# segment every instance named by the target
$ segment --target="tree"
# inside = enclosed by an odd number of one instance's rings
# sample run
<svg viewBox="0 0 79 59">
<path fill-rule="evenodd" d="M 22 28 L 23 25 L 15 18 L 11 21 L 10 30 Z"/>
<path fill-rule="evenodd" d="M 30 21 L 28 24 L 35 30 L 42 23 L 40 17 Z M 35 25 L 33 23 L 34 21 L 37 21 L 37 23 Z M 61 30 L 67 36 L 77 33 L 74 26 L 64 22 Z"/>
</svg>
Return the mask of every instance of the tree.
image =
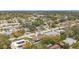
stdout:
<svg viewBox="0 0 79 59">
<path fill-rule="evenodd" d="M 0 49 L 6 49 L 10 48 L 10 45 L 9 36 L 1 34 L 0 35 Z"/>
<path fill-rule="evenodd" d="M 66 38 L 66 34 L 64 33 L 60 33 L 60 39 L 63 40 Z"/>
<path fill-rule="evenodd" d="M 17 37 L 22 36 L 25 32 L 23 29 L 21 30 L 17 30 L 19 31 L 14 32 L 11 34 L 13 37 Z"/>
<path fill-rule="evenodd" d="M 74 26 L 72 27 L 71 28 L 72 32 L 73 30 L 73 34 L 75 38 L 75 39 L 79 39 L 79 26 Z"/>
<path fill-rule="evenodd" d="M 28 49 L 32 48 L 32 46 L 31 42 L 26 42 L 23 46 L 24 49 Z"/>
<path fill-rule="evenodd" d="M 44 23 L 43 20 L 44 19 L 37 18 L 39 19 L 34 19 L 36 20 L 32 22 L 32 25 L 36 26 L 35 27 L 39 26 Z"/>
<path fill-rule="evenodd" d="M 60 36 L 56 35 L 57 36 L 44 36 L 40 39 L 40 43 L 42 46 L 40 47 L 44 48 L 48 48 L 46 47 L 51 44 L 52 45 L 59 42 L 60 40 Z"/>
<path fill-rule="evenodd" d="M 72 45 L 72 48 L 77 49 L 79 49 L 79 41 L 78 41 Z"/>
</svg>

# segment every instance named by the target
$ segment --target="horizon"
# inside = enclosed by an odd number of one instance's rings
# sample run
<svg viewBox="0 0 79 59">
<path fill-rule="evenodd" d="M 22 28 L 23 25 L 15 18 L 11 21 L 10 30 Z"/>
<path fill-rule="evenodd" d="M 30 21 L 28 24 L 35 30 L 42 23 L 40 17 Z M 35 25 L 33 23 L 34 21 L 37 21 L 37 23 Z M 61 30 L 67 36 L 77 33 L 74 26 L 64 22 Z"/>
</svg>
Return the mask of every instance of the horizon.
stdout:
<svg viewBox="0 0 79 59">
<path fill-rule="evenodd" d="M 79 10 L 0 10 L 0 12 L 79 12 Z"/>
</svg>

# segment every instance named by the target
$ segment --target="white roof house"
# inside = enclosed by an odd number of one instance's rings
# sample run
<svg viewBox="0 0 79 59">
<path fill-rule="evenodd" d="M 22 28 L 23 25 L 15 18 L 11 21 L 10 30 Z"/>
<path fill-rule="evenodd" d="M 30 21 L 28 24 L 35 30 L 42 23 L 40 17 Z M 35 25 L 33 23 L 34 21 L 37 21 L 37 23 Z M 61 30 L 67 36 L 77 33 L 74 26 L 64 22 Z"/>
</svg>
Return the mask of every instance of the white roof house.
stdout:
<svg viewBox="0 0 79 59">
<path fill-rule="evenodd" d="M 59 35 L 61 34 L 55 31 L 49 31 L 44 34 L 46 35 Z"/>
<path fill-rule="evenodd" d="M 11 48 L 14 49 L 23 49 L 23 45 L 27 42 L 31 43 L 30 44 L 32 43 L 28 40 L 21 39 L 19 40 L 14 40 L 11 44 Z"/>
<path fill-rule="evenodd" d="M 71 44 L 76 43 L 76 40 L 72 38 L 67 38 L 64 40 L 62 41 L 65 42 L 66 44 L 73 45 Z"/>
<path fill-rule="evenodd" d="M 11 44 L 11 48 L 14 49 L 22 49 L 23 47 L 23 43 L 24 45 L 26 41 L 22 39 L 20 40 L 14 40 Z"/>
</svg>

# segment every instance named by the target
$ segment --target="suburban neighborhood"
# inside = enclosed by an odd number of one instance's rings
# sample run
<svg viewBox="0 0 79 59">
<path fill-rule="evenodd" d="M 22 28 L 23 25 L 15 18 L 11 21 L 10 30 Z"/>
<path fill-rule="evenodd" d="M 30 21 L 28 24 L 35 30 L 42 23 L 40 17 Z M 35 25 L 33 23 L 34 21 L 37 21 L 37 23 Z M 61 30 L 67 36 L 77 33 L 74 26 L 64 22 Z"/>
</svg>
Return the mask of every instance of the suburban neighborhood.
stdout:
<svg viewBox="0 0 79 59">
<path fill-rule="evenodd" d="M 8 12 L 9 11 L 5 12 L 0 12 L 0 49 L 78 49 L 79 47 L 79 11 L 26 11 L 22 12 L 14 11 Z"/>
</svg>

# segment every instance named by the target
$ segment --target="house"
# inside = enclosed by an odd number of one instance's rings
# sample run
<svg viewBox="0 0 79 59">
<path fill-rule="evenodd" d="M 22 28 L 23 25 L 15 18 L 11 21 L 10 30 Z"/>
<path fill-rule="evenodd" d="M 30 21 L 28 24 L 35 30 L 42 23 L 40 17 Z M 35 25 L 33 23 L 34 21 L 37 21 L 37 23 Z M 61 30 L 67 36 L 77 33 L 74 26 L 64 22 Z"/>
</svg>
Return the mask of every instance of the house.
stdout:
<svg viewBox="0 0 79 59">
<path fill-rule="evenodd" d="M 50 49 L 62 49 L 64 47 L 64 43 L 62 42 L 58 42 L 60 43 L 56 43 L 53 45 L 51 44 L 47 47 Z"/>
<path fill-rule="evenodd" d="M 74 43 L 76 43 L 76 40 L 72 38 L 67 38 L 64 40 L 62 41 L 65 42 L 65 43 L 70 45 L 70 46 Z"/>
<path fill-rule="evenodd" d="M 55 44 L 51 46 L 50 45 L 49 49 L 61 49 L 61 46 L 57 44 Z"/>
<path fill-rule="evenodd" d="M 49 36 L 50 35 L 59 35 L 61 34 L 55 31 L 49 31 L 44 34 Z"/>
<path fill-rule="evenodd" d="M 33 41 L 39 41 L 39 40 L 41 36 L 41 34 L 40 33 L 36 33 L 32 38 Z"/>
<path fill-rule="evenodd" d="M 17 38 L 17 40 L 13 40 L 11 44 L 11 48 L 14 49 L 23 49 L 23 46 L 26 42 L 26 40 L 22 39 L 18 40 Z"/>
<path fill-rule="evenodd" d="M 0 20 L 0 24 L 7 23 L 8 23 L 7 20 Z"/>
</svg>

